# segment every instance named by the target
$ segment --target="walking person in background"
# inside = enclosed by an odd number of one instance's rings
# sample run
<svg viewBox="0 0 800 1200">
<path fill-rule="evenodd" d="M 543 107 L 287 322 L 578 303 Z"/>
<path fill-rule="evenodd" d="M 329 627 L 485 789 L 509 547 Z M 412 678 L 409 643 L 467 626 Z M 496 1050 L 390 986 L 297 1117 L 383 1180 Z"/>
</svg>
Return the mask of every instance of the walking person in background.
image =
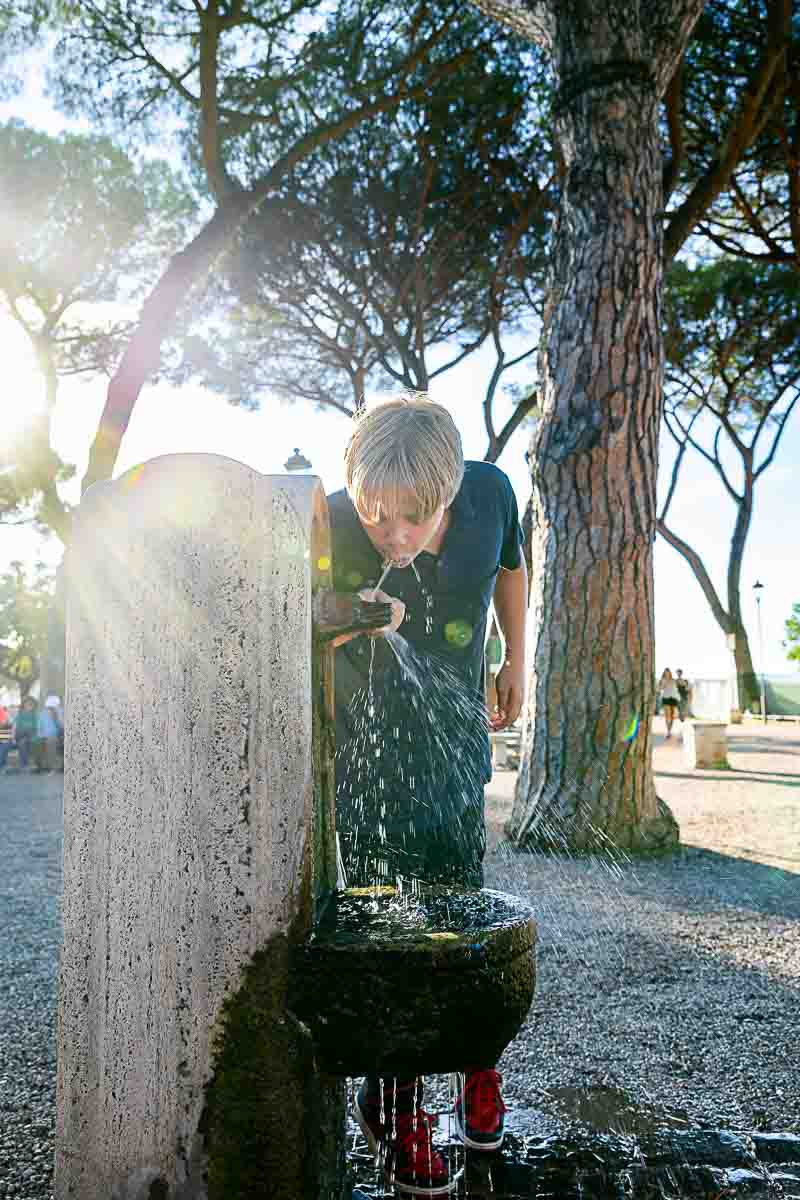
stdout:
<svg viewBox="0 0 800 1200">
<path fill-rule="evenodd" d="M 27 696 L 23 703 L 14 722 L 15 740 L 19 756 L 19 767 L 24 770 L 28 768 L 33 747 L 38 731 L 38 721 L 37 704 L 33 697 Z"/>
<path fill-rule="evenodd" d="M 680 698 L 677 683 L 670 669 L 666 667 L 659 681 L 658 690 L 667 730 L 666 738 L 670 738 L 673 723 L 679 710 Z"/>
<path fill-rule="evenodd" d="M 691 686 L 689 680 L 685 678 L 682 669 L 677 669 L 675 681 L 677 687 L 679 699 L 679 715 L 682 723 L 690 714 L 690 702 Z"/>
</svg>

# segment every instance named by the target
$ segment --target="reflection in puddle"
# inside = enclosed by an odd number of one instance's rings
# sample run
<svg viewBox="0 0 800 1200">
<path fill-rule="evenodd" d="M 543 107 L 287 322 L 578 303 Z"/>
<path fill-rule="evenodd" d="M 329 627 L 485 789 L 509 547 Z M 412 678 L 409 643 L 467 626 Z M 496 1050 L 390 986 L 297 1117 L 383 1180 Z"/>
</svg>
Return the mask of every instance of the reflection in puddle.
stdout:
<svg viewBox="0 0 800 1200">
<path fill-rule="evenodd" d="M 541 1094 L 559 1110 L 559 1114 L 572 1123 L 578 1123 L 600 1132 L 641 1135 L 653 1133 L 660 1129 L 686 1129 L 690 1123 L 687 1113 L 682 1109 L 636 1103 L 628 1093 L 621 1089 L 607 1086 L 589 1086 L 585 1087 L 558 1087 L 545 1089 Z"/>
</svg>

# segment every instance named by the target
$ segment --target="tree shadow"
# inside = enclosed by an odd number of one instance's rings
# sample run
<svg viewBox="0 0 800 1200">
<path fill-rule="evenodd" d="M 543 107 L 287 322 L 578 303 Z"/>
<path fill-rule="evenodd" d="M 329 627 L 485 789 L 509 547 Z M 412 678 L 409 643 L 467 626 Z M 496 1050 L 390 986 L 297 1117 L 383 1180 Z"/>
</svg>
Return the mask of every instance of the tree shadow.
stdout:
<svg viewBox="0 0 800 1200">
<path fill-rule="evenodd" d="M 654 771 L 656 778 L 662 777 L 667 778 L 693 780 L 702 779 L 731 783 L 736 782 L 739 775 L 741 782 L 770 784 L 775 786 L 794 787 L 800 787 L 800 775 L 792 773 L 753 771 L 738 771 L 733 767 L 729 772 L 713 774 L 706 771 L 700 773 L 696 771 L 678 772 L 659 770 Z"/>
<path fill-rule="evenodd" d="M 754 754 L 785 755 L 796 757 L 800 754 L 800 743 L 783 743 L 780 747 L 776 747 L 774 742 L 764 739 L 759 744 L 745 743 L 729 740 L 728 747 L 733 754 Z"/>
</svg>

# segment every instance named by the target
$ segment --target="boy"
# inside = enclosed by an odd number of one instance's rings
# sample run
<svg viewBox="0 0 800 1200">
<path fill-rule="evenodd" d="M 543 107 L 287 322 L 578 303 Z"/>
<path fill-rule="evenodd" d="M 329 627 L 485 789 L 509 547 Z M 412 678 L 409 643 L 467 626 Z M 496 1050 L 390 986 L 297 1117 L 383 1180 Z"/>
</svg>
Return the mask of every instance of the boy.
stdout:
<svg viewBox="0 0 800 1200">
<path fill-rule="evenodd" d="M 487 615 L 492 601 L 506 645 L 506 657 L 497 677 L 497 705 L 487 724 L 496 731 L 510 725 L 520 713 L 524 686 L 524 648 L 527 584 L 516 501 L 509 480 L 497 467 L 481 462 L 464 462 L 460 437 L 448 410 L 413 392 L 378 404 L 357 417 L 345 456 L 346 488 L 329 498 L 335 586 L 340 591 L 368 590 L 369 598 L 392 600 L 392 622 L 382 633 L 398 631 L 416 651 L 448 663 L 464 692 L 481 696 Z M 424 882 L 481 887 L 485 841 L 483 789 L 491 774 L 489 740 L 485 718 L 464 733 L 464 707 L 453 707 L 440 733 L 452 752 L 452 787 L 439 778 L 433 786 L 425 758 L 409 768 L 417 782 L 405 790 L 396 776 L 386 779 L 392 802 L 379 812 L 365 811 L 364 796 L 347 799 L 353 788 L 348 746 L 357 735 L 349 702 L 371 682 L 385 725 L 393 703 L 400 706 L 391 650 L 382 638 L 347 635 L 336 640 L 335 676 L 337 759 L 337 824 L 348 885 L 368 885 L 380 873 L 413 875 Z M 356 1099 L 356 1116 L 373 1149 L 386 1141 L 385 1168 L 400 1195 L 441 1196 L 457 1186 L 444 1160 L 431 1146 L 431 1119 L 421 1108 L 422 1080 L 396 1080 L 383 1088 L 379 1079 L 367 1078 Z M 493 1150 L 502 1143 L 504 1108 L 495 1069 L 468 1070 L 461 1081 L 455 1114 L 460 1137 L 472 1149 Z M 410 727 L 409 756 L 423 739 L 413 737 L 414 713 L 405 703 L 390 723 Z M 374 590 L 389 561 L 393 564 L 381 593 Z"/>
</svg>

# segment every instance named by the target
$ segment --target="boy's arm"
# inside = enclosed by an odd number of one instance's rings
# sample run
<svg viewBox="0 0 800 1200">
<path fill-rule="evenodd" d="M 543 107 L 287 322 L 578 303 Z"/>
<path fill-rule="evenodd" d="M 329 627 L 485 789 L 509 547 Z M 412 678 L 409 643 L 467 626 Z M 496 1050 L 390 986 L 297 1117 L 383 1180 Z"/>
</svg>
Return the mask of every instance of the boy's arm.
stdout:
<svg viewBox="0 0 800 1200">
<path fill-rule="evenodd" d="M 524 559 L 518 568 L 511 570 L 501 568 L 497 577 L 494 594 L 494 607 L 506 647 L 505 658 L 496 680 L 498 702 L 497 711 L 489 714 L 491 728 L 496 731 L 508 727 L 517 719 L 522 708 L 525 684 L 525 639 L 528 592 L 527 568 Z"/>
</svg>

